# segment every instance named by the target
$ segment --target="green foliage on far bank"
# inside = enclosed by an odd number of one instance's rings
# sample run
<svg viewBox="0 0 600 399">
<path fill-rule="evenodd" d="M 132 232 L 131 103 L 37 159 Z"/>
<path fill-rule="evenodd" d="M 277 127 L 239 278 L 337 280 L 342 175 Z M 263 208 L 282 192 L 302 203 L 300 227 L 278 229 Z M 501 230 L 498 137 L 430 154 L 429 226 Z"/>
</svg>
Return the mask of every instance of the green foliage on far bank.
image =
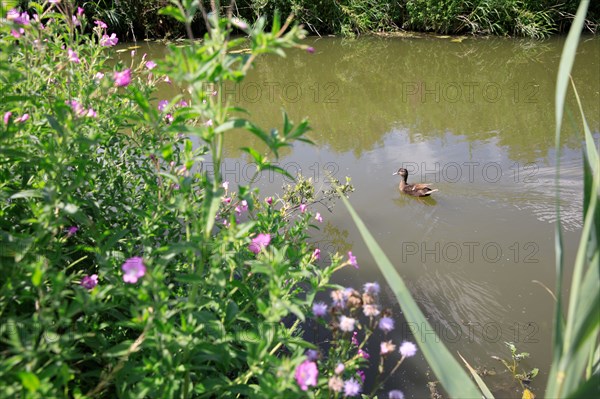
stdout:
<svg viewBox="0 0 600 399">
<path fill-rule="evenodd" d="M 284 15 L 295 13 L 297 21 L 304 24 L 308 31 L 316 35 L 336 34 L 351 36 L 375 32 L 396 31 L 400 29 L 448 34 L 475 34 L 543 38 L 552 34 L 566 32 L 571 25 L 579 2 L 573 0 L 450 0 L 441 2 L 436 0 L 339 0 L 333 1 L 311 0 L 237 0 L 220 2 L 224 12 L 230 9 L 233 14 L 250 22 L 255 21 L 260 16 L 271 18 L 277 9 Z M 101 0 L 97 1 L 77 0 L 77 5 L 83 7 L 88 15 L 92 15 L 106 22 L 119 37 L 127 37 L 131 40 L 150 38 L 168 38 L 185 36 L 184 27 L 172 18 L 158 14 L 158 10 L 167 5 L 169 0 Z M 600 23 L 600 1 L 590 6 L 585 26 L 587 30 L 595 33 Z M 204 22 L 199 13 L 192 25 L 198 34 L 203 34 Z M 27 0 L 13 1 L 26 9 L 31 2 Z M 210 9 L 210 0 L 203 0 L 206 9 Z"/>
</svg>

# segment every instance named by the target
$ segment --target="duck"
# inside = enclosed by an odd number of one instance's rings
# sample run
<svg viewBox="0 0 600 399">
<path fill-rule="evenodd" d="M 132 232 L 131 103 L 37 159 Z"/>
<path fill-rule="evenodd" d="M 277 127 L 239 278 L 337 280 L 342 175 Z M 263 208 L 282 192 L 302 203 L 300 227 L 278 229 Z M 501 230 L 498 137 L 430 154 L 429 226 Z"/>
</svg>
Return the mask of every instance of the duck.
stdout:
<svg viewBox="0 0 600 399">
<path fill-rule="evenodd" d="M 429 196 L 435 192 L 439 189 L 432 189 L 429 184 L 425 183 L 419 184 L 407 184 L 408 171 L 404 168 L 400 168 L 397 172 L 393 173 L 393 175 L 400 175 L 401 179 L 399 186 L 399 190 L 409 195 L 417 197 L 422 197 Z"/>
</svg>

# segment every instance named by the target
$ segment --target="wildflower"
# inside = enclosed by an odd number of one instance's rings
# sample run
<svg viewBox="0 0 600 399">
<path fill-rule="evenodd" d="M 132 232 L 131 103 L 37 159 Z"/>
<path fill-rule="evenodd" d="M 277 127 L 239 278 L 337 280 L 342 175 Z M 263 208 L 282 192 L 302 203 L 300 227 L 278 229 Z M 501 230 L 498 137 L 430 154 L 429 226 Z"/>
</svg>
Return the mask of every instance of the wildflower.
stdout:
<svg viewBox="0 0 600 399">
<path fill-rule="evenodd" d="M 315 260 L 319 260 L 320 258 L 320 252 L 321 252 L 319 248 L 316 248 L 313 253 L 312 256 Z"/>
<path fill-rule="evenodd" d="M 364 292 L 371 295 L 378 295 L 380 291 L 380 287 L 378 283 L 376 282 L 372 282 L 374 283 L 365 283 L 363 287 Z"/>
<path fill-rule="evenodd" d="M 127 283 L 137 283 L 138 279 L 144 276 L 146 272 L 146 268 L 141 257 L 133 257 L 126 260 L 122 266 L 122 270 L 124 273 L 123 277 L 123 281 Z"/>
<path fill-rule="evenodd" d="M 13 113 L 9 111 L 4 114 L 3 119 L 5 125 L 8 125 L 10 118 L 12 114 Z"/>
<path fill-rule="evenodd" d="M 244 21 L 236 17 L 231 19 L 231 23 L 236 27 L 240 29 L 244 30 L 248 29 L 248 24 Z"/>
<path fill-rule="evenodd" d="M 389 392 L 389 399 L 404 399 L 404 395 L 402 391 L 398 390 L 392 390 L 390 391 Z"/>
<path fill-rule="evenodd" d="M 315 51 L 316 50 L 312 47 L 307 47 L 306 50 L 309 54 L 313 54 Z"/>
<path fill-rule="evenodd" d="M 160 100 L 158 104 L 158 110 L 162 112 L 163 112 L 166 107 L 167 106 L 169 102 L 166 100 Z"/>
<path fill-rule="evenodd" d="M 357 354 L 367 360 L 371 357 L 370 356 L 367 352 L 362 349 L 359 349 L 357 353 L 359 353 Z M 364 383 L 364 378 L 363 381 Z"/>
<path fill-rule="evenodd" d="M 356 346 L 358 347 L 360 344 L 360 343 L 357 338 L 358 334 L 358 332 L 356 331 L 354 331 L 351 339 L 351 343 Z"/>
<path fill-rule="evenodd" d="M 167 124 L 171 124 L 173 122 L 174 118 L 170 113 L 165 115 L 165 120 Z"/>
<path fill-rule="evenodd" d="M 113 76 L 115 83 L 116 87 L 121 87 L 129 85 L 131 81 L 131 73 L 130 69 L 126 69 L 126 70 L 119 72 L 120 71 L 115 71 Z"/>
<path fill-rule="evenodd" d="M 361 307 L 362 305 L 362 300 L 360 294 L 355 290 L 351 288 L 345 290 L 346 300 L 346 305 L 351 309 L 356 309 Z"/>
<path fill-rule="evenodd" d="M 93 118 L 97 117 L 97 113 L 91 108 L 90 107 L 87 111 L 86 116 L 89 117 L 93 117 Z"/>
<path fill-rule="evenodd" d="M 94 76 L 94 79 L 97 83 L 104 78 L 105 74 L 101 72 L 97 72 Z"/>
<path fill-rule="evenodd" d="M 318 212 L 317 212 L 315 217 L 315 221 L 316 220 L 321 223 L 323 222 L 323 219 L 320 213 Z"/>
<path fill-rule="evenodd" d="M 87 275 L 82 278 L 80 285 L 89 290 L 93 289 L 98 283 L 98 274 L 94 274 L 90 276 Z"/>
<path fill-rule="evenodd" d="M 265 197 L 265 202 L 269 205 L 271 205 L 273 201 L 273 198 L 271 197 L 267 197 L 266 199 Z"/>
<path fill-rule="evenodd" d="M 22 28 L 21 28 L 18 30 L 11 29 L 11 35 L 17 39 L 19 39 L 25 32 L 26 31 Z"/>
<path fill-rule="evenodd" d="M 303 391 L 307 391 L 309 386 L 316 386 L 317 384 L 318 370 L 315 362 L 308 360 L 306 360 L 298 366 L 295 371 L 295 377 L 296 381 L 300 387 Z"/>
<path fill-rule="evenodd" d="M 353 331 L 355 326 L 355 319 L 347 317 L 343 315 L 340 318 L 339 322 L 340 328 L 342 331 L 349 332 Z"/>
<path fill-rule="evenodd" d="M 231 199 L 232 201 L 231 197 L 224 197 L 222 200 L 223 203 L 227 204 L 231 203 Z"/>
<path fill-rule="evenodd" d="M 237 208 L 238 210 L 239 208 L 240 213 L 244 212 L 248 210 L 248 204 L 246 200 L 242 200 L 239 204 Z"/>
<path fill-rule="evenodd" d="M 171 84 L 171 81 L 169 77 L 167 76 L 164 77 L 164 82 L 170 84 Z"/>
<path fill-rule="evenodd" d="M 333 306 L 345 307 L 345 302 L 344 291 L 342 290 L 334 290 L 336 291 L 332 291 L 330 295 L 333 301 Z"/>
<path fill-rule="evenodd" d="M 49 0 L 49 3 L 52 4 L 57 4 L 61 1 L 59 0 Z"/>
<path fill-rule="evenodd" d="M 80 229 L 76 226 L 72 226 L 67 229 L 67 236 L 69 236 L 69 237 L 75 234 Z"/>
<path fill-rule="evenodd" d="M 81 24 L 77 17 L 74 15 L 72 15 L 72 20 L 73 26 L 80 26 Z"/>
<path fill-rule="evenodd" d="M 326 315 L 327 309 L 328 308 L 326 304 L 322 302 L 317 302 L 313 304 L 312 311 L 315 317 L 323 317 Z"/>
<path fill-rule="evenodd" d="M 177 103 L 178 108 L 179 107 L 187 107 L 188 105 L 187 101 L 183 100 L 182 100 Z"/>
<path fill-rule="evenodd" d="M 27 121 L 30 117 L 29 114 L 26 113 L 21 116 L 15 119 L 15 123 L 19 123 Z"/>
<path fill-rule="evenodd" d="M 14 10 L 10 10 L 7 14 L 7 19 L 12 21 L 17 24 L 22 25 L 29 25 L 30 23 L 30 17 L 28 13 L 27 12 L 19 13 L 17 10 L 13 9 Z"/>
<path fill-rule="evenodd" d="M 393 341 L 385 341 L 380 343 L 380 355 L 384 356 L 392 352 L 396 349 L 396 345 L 391 342 Z"/>
<path fill-rule="evenodd" d="M 361 389 L 360 385 L 356 379 L 352 378 L 350 378 L 350 379 L 344 382 L 344 395 L 348 397 L 351 397 L 356 396 L 360 393 Z"/>
<path fill-rule="evenodd" d="M 348 254 L 348 260 L 349 264 L 353 266 L 357 269 L 359 268 L 357 261 L 355 256 L 353 256 L 351 251 L 349 251 Z"/>
<path fill-rule="evenodd" d="M 394 329 L 394 321 L 392 318 L 385 316 L 387 317 L 382 317 L 379 322 L 379 328 L 386 333 L 389 332 Z"/>
<path fill-rule="evenodd" d="M 79 16 L 83 15 L 84 11 L 84 9 L 78 6 L 77 9 L 77 16 Z"/>
<path fill-rule="evenodd" d="M 224 181 L 222 184 L 222 187 L 225 188 L 223 189 L 227 191 L 229 187 L 229 181 Z"/>
<path fill-rule="evenodd" d="M 153 61 L 150 61 L 146 62 L 146 68 L 149 70 L 155 69 L 154 68 L 158 65 Z"/>
<path fill-rule="evenodd" d="M 344 382 L 341 378 L 337 376 L 334 376 L 329 379 L 328 384 L 329 389 L 335 392 L 341 392 L 344 386 Z"/>
<path fill-rule="evenodd" d="M 314 361 L 318 360 L 319 356 L 319 352 L 318 351 L 313 349 L 310 349 L 306 351 L 306 355 L 308 359 L 309 360 L 314 362 Z"/>
<path fill-rule="evenodd" d="M 115 33 L 112 33 L 110 37 L 106 34 L 103 34 L 102 38 L 100 40 L 100 45 L 103 46 L 108 47 L 116 45 L 118 42 L 118 38 Z"/>
<path fill-rule="evenodd" d="M 345 369 L 345 368 L 344 364 L 340 362 L 340 363 L 337 364 L 334 370 L 334 373 L 338 375 L 342 374 Z"/>
<path fill-rule="evenodd" d="M 408 341 L 404 341 L 401 345 L 399 349 L 400 354 L 404 357 L 411 357 L 415 355 L 417 351 L 417 346 L 413 343 Z"/>
<path fill-rule="evenodd" d="M 78 58 L 77 53 L 70 48 L 68 50 L 68 55 L 69 61 L 73 62 L 74 63 L 80 63 L 80 59 Z"/>
<path fill-rule="evenodd" d="M 362 370 L 357 370 L 356 374 L 358 375 L 361 380 L 362 384 L 364 384 L 365 380 L 365 372 Z"/>
<path fill-rule="evenodd" d="M 260 233 L 256 238 L 254 238 L 249 246 L 249 250 L 256 254 L 260 252 L 262 248 L 264 248 L 269 245 L 271 238 L 270 234 L 264 234 Z"/>
<path fill-rule="evenodd" d="M 300 204 L 299 209 L 301 213 L 305 213 L 306 209 L 307 209 L 307 205 L 305 204 Z"/>
<path fill-rule="evenodd" d="M 97 20 L 95 22 L 94 20 L 94 25 L 95 23 L 98 27 L 103 29 L 107 29 L 107 26 L 103 21 Z"/>
<path fill-rule="evenodd" d="M 213 126 L 213 122 L 212 119 L 209 119 L 203 124 L 208 127 Z"/>
</svg>

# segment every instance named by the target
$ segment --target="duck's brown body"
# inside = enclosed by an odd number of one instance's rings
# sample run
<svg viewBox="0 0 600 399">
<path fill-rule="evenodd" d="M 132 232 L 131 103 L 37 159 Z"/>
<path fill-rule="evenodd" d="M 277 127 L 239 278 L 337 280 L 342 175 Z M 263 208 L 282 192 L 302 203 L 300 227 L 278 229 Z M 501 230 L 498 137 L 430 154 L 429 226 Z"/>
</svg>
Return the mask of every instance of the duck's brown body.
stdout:
<svg viewBox="0 0 600 399">
<path fill-rule="evenodd" d="M 409 195 L 419 197 L 429 196 L 434 192 L 439 191 L 436 189 L 432 189 L 429 184 L 425 183 L 421 184 L 407 184 L 408 170 L 401 168 L 392 175 L 401 175 L 401 180 L 399 186 L 399 190 Z"/>
</svg>

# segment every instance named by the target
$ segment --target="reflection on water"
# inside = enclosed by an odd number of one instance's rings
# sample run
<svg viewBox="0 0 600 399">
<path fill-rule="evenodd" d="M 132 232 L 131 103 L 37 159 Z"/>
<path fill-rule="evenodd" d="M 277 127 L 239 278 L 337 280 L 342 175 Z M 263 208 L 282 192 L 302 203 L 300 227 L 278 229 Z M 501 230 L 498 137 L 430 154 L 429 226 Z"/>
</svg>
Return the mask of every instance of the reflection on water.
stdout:
<svg viewBox="0 0 600 399">
<path fill-rule="evenodd" d="M 550 335 L 554 302 L 533 279 L 554 288 L 554 255 L 553 232 L 555 219 L 554 84 L 563 38 L 542 41 L 491 38 L 467 39 L 459 43 L 433 38 L 366 38 L 353 41 L 334 38 L 310 39 L 316 54 L 290 50 L 286 59 L 270 56 L 260 59 L 243 85 L 221 87 L 226 97 L 250 111 L 253 121 L 266 128 L 281 126 L 281 107 L 296 121 L 309 116 L 317 148 L 300 144 L 284 151 L 278 164 L 292 174 L 300 172 L 321 184 L 328 170 L 340 179 L 350 175 L 356 190 L 350 199 L 403 278 L 439 335 L 453 352 L 461 351 L 473 364 L 502 370 L 490 355 L 509 356 L 503 341 L 515 342 L 519 350 L 532 353 L 523 366 L 542 370 L 532 385 L 539 396 L 550 365 Z M 581 136 L 575 132 L 579 123 L 574 100 L 569 96 L 561 151 L 560 198 L 566 265 L 572 264 L 582 220 Z M 342 270 L 337 282 L 358 288 L 366 281 L 383 280 L 345 209 L 340 205 L 331 213 L 319 208 L 326 222 L 317 239 L 326 249 L 343 253 L 351 249 L 359 259 L 361 270 Z M 600 38 L 587 38 L 580 44 L 573 74 L 594 138 L 600 138 Z M 252 135 L 237 131 L 226 137 L 224 179 L 246 185 L 254 172 L 239 148 L 246 145 L 263 149 Z M 386 386 L 419 397 L 428 396 L 425 386 L 427 366 L 417 358 Z M 410 170 L 409 183 L 430 183 L 440 191 L 424 199 L 408 197 L 398 191 L 398 177 L 391 174 L 402 166 Z M 283 180 L 265 174 L 256 182 L 265 195 L 279 193 Z M 179 90 L 165 84 L 159 98 L 171 98 Z M 149 59 L 160 57 L 164 48 L 148 44 Z M 398 320 L 402 317 L 393 297 L 384 296 Z M 392 338 L 397 342 L 411 335 L 400 328 Z M 415 334 L 415 339 L 431 339 L 431 335 Z"/>
</svg>

